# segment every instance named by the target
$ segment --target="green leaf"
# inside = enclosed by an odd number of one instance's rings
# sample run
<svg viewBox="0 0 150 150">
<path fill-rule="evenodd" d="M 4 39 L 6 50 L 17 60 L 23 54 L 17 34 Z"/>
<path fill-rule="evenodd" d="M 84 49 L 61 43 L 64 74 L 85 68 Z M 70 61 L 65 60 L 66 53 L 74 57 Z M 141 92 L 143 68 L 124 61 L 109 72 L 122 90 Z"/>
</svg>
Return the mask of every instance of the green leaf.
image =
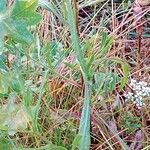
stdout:
<svg viewBox="0 0 150 150">
<path fill-rule="evenodd" d="M 121 79 L 121 86 L 120 86 L 122 90 L 125 85 L 128 79 L 129 69 L 128 68 L 128 64 L 126 63 L 121 59 L 117 57 L 111 57 L 110 60 L 121 65 L 123 72 L 123 77 Z"/>
<path fill-rule="evenodd" d="M 2 24 L 4 28 L 4 29 L 7 33 L 9 37 L 13 39 L 14 41 L 25 44 L 31 44 L 32 40 L 33 42 L 33 37 L 31 33 L 27 30 L 27 25 L 25 23 L 18 20 L 6 19 L 8 20 L 3 21 Z"/>
<path fill-rule="evenodd" d="M 94 55 L 92 54 L 88 60 L 87 65 L 87 69 L 90 70 L 90 68 L 94 60 Z"/>
<path fill-rule="evenodd" d="M 17 104 L 16 105 L 16 101 L 17 95 L 14 93 L 10 93 L 8 99 L 8 103 L 4 105 L 1 107 L 0 116 L 0 121 L 1 127 L 0 125 L 0 130 L 2 130 L 6 132 L 7 131 L 9 135 L 14 135 L 17 131 L 18 129 L 23 130 L 27 128 L 27 124 L 29 123 L 30 119 L 30 118 L 23 107 Z"/>
<path fill-rule="evenodd" d="M 6 69 L 6 58 L 4 54 L 3 54 L 1 55 L 0 56 L 0 71 L 1 69 L 4 70 Z"/>
<path fill-rule="evenodd" d="M 42 146 L 38 148 L 16 148 L 19 150 L 68 150 L 64 147 L 60 146 L 56 146 L 52 144 L 47 144 L 49 145 Z"/>
<path fill-rule="evenodd" d="M 27 89 L 27 91 L 23 93 L 23 103 L 25 107 L 30 107 L 32 102 L 33 95 L 31 90 Z"/>
<path fill-rule="evenodd" d="M 27 128 L 27 124 L 29 123 L 30 119 L 30 118 L 27 113 L 23 107 L 17 104 L 16 103 L 16 97 L 17 97 L 15 93 L 12 93 L 9 95 L 8 102 L 6 105 L 4 105 L 2 109 L 3 109 L 3 113 L 4 113 L 6 117 L 4 118 L 2 118 L 1 121 L 3 126 L 6 126 L 8 129 L 8 134 L 11 135 L 13 135 L 18 132 L 17 131 L 18 129 L 23 130 Z M 2 119 L 3 119 L 3 123 L 2 120 Z"/>
<path fill-rule="evenodd" d="M 108 34 L 106 32 L 102 31 L 100 34 L 101 38 L 101 47 L 105 47 L 107 38 L 108 38 Z"/>
<path fill-rule="evenodd" d="M 12 15 L 18 17 L 23 17 L 27 12 L 31 13 L 29 12 L 34 12 L 36 9 L 38 4 L 38 0 L 16 0 L 15 3 L 15 5 L 12 12 Z"/>
<path fill-rule="evenodd" d="M 1 35 L 0 42 L 0 52 L 2 52 L 2 48 L 4 47 L 4 31 L 0 20 L 0 37 Z M 0 15 L 0 17 L 1 17 L 1 16 Z"/>
<path fill-rule="evenodd" d="M 0 0 L 0 12 L 1 12 L 5 11 L 6 7 L 6 0 Z"/>
<path fill-rule="evenodd" d="M 119 80 L 119 77 L 115 74 L 111 72 L 107 72 L 105 73 L 99 72 L 101 73 L 94 73 L 94 76 L 95 82 L 92 86 L 92 90 L 99 93 L 96 94 L 102 93 L 100 94 L 104 93 L 111 92 L 115 89 L 115 87 Z"/>
<path fill-rule="evenodd" d="M 13 72 L 9 71 L 11 72 L 6 72 L 2 74 L 0 74 L 0 94 L 5 95 L 9 94 L 10 90 L 11 91 L 15 92 L 14 91 L 19 93 L 20 92 L 24 90 L 24 83 L 22 78 L 21 77 L 20 75 L 19 77 L 19 72 Z"/>
<path fill-rule="evenodd" d="M 1 73 L 0 76 L 0 94 L 4 95 L 8 93 L 8 84 L 6 84 L 6 81 L 3 75 Z"/>
<path fill-rule="evenodd" d="M 81 135 L 77 134 L 72 144 L 72 149 L 70 150 L 76 150 L 76 148 L 77 148 L 79 144 L 81 139 Z"/>
<path fill-rule="evenodd" d="M 59 147 L 55 147 L 48 149 L 51 150 L 67 150 L 67 149 L 61 146 L 57 146 Z"/>
<path fill-rule="evenodd" d="M 101 32 L 101 36 L 100 34 L 101 38 L 101 40 L 100 51 L 98 57 L 101 57 L 105 55 L 108 51 L 112 45 L 114 39 L 111 35 L 110 37 L 106 32 Z"/>
<path fill-rule="evenodd" d="M 23 130 L 25 130 L 26 129 L 28 124 L 30 120 L 29 116 L 28 115 L 24 109 L 23 108 L 19 108 L 19 109 L 16 114 L 13 115 L 9 117 L 5 120 L 5 125 L 8 126 L 9 129 L 8 132 L 9 135 L 14 135 L 17 131 L 18 129 Z"/>
<path fill-rule="evenodd" d="M 13 148 L 13 147 L 10 141 L 4 138 L 0 138 L 0 149 L 3 150 L 12 150 Z"/>
<path fill-rule="evenodd" d="M 0 125 L 0 130 L 3 131 L 7 131 L 8 129 L 6 126 Z"/>
<path fill-rule="evenodd" d="M 10 93 L 8 98 L 8 102 L 4 107 L 3 105 L 4 114 L 5 112 L 8 116 L 8 114 L 12 114 L 16 109 L 17 105 L 15 104 L 17 96 L 15 93 Z M 4 118 L 7 119 L 7 117 Z"/>
<path fill-rule="evenodd" d="M 38 5 L 38 0 L 16 0 L 11 8 L 11 10 L 5 12 L 1 15 L 0 16 L 0 36 L 2 37 L 0 41 L 0 47 L 3 47 L 3 44 L 4 34 L 16 42 L 24 44 L 29 45 L 32 43 L 33 39 L 32 33 L 27 30 L 28 26 L 34 25 L 38 23 L 41 19 L 41 17 L 37 12 L 36 14 L 36 9 Z"/>
<path fill-rule="evenodd" d="M 39 106 L 37 105 L 35 106 L 33 106 L 31 110 L 30 109 L 31 113 L 29 112 L 31 114 L 33 126 L 33 130 L 34 132 L 38 132 L 39 131 L 38 124 L 38 119 L 37 121 L 38 116 Z"/>
<path fill-rule="evenodd" d="M 22 90 L 22 85 L 20 80 L 16 78 L 13 78 L 10 85 L 10 88 L 16 92 L 21 92 Z"/>
<path fill-rule="evenodd" d="M 37 23 L 41 20 L 41 16 L 37 13 L 35 12 L 38 4 L 38 0 L 28 0 L 24 1 L 20 0 L 16 0 L 14 7 L 11 14 L 12 19 L 17 20 L 24 20 L 22 21 L 29 25 L 33 25 Z"/>
</svg>

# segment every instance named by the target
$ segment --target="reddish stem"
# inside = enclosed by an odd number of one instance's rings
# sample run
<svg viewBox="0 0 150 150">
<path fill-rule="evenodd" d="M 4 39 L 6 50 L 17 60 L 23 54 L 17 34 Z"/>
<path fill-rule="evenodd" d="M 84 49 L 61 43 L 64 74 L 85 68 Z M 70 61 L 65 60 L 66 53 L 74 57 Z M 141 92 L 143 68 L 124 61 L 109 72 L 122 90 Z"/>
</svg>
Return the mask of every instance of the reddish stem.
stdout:
<svg viewBox="0 0 150 150">
<path fill-rule="evenodd" d="M 142 31 L 142 26 L 141 25 L 137 27 L 138 41 L 138 45 L 137 58 L 138 69 L 141 69 L 141 45 Z"/>
</svg>

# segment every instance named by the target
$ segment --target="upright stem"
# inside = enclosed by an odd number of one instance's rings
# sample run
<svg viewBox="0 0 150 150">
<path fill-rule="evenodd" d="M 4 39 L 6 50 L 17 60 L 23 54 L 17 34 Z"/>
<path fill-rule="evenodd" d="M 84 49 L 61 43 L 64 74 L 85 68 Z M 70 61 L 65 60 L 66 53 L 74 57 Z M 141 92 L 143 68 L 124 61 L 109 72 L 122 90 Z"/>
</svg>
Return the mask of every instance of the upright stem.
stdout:
<svg viewBox="0 0 150 150">
<path fill-rule="evenodd" d="M 73 6 L 75 18 L 75 19 L 76 30 L 79 38 L 80 35 L 79 28 L 79 24 L 78 13 L 78 9 L 77 0 L 73 0 Z"/>
<path fill-rule="evenodd" d="M 142 24 L 141 26 L 142 21 L 142 17 L 143 17 L 142 13 L 142 9 L 141 5 L 140 5 L 138 0 L 137 0 L 134 2 L 133 9 L 133 13 L 135 21 L 136 31 L 136 32 L 138 36 L 138 43 L 137 58 L 137 70 L 140 70 L 141 68 L 141 44 L 142 30 Z"/>
<path fill-rule="evenodd" d="M 91 93 L 90 89 L 90 85 L 88 81 L 84 81 L 84 99 L 82 112 L 81 117 L 79 130 L 79 134 L 82 135 L 82 138 L 81 138 L 79 150 L 89 150 L 90 144 L 90 93 Z"/>
<path fill-rule="evenodd" d="M 78 29 L 77 12 L 77 7 L 76 0 L 74 0 L 74 7 L 73 9 L 70 0 L 67 0 L 67 8 L 68 22 L 70 29 L 71 35 L 71 39 L 73 44 L 73 48 L 76 53 L 76 56 L 79 63 L 83 78 L 84 84 L 84 97 L 82 113 L 80 123 L 79 131 L 79 135 L 81 135 L 81 138 L 79 146 L 79 150 L 89 150 L 90 148 L 90 99 L 91 95 L 90 88 L 90 79 L 91 81 L 89 74 L 89 69 L 88 69 L 86 61 L 84 57 L 84 53 L 80 46 L 79 33 Z"/>
<path fill-rule="evenodd" d="M 142 30 L 142 26 L 141 25 L 137 27 L 138 41 L 138 45 L 137 58 L 138 69 L 141 69 L 141 64 L 142 66 L 141 61 L 141 44 Z"/>
<path fill-rule="evenodd" d="M 76 29 L 78 37 L 80 37 L 79 24 L 78 13 L 78 9 L 77 0 L 73 0 L 73 8 L 74 12 L 75 20 Z M 82 73 L 81 74 L 81 81 L 82 89 L 81 96 L 85 97 L 84 96 L 84 81 Z"/>
</svg>

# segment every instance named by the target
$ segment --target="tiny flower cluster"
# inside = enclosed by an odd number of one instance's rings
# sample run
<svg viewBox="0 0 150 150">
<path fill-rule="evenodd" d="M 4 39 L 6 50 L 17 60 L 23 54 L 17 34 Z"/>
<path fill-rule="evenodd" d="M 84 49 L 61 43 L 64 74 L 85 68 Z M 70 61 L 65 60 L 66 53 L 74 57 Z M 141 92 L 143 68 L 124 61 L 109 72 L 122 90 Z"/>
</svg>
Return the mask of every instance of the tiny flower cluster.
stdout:
<svg viewBox="0 0 150 150">
<path fill-rule="evenodd" d="M 145 97 L 149 97 L 150 95 L 150 88 L 147 83 L 147 82 L 142 81 L 138 82 L 136 80 L 132 79 L 131 80 L 130 85 L 133 91 L 134 92 L 128 92 L 126 95 L 125 93 L 126 101 L 130 101 L 129 100 L 133 102 L 139 109 L 146 104 L 143 102 L 143 98 Z"/>
</svg>

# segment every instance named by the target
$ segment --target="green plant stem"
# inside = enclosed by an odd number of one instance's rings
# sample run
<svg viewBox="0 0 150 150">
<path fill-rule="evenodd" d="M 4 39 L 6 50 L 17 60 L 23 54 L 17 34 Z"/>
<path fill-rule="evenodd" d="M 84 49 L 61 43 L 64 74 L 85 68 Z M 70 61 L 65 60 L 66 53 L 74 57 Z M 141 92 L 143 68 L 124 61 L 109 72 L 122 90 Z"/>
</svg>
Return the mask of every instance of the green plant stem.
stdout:
<svg viewBox="0 0 150 150">
<path fill-rule="evenodd" d="M 86 65 L 83 53 L 80 47 L 78 34 L 76 28 L 76 24 L 74 15 L 71 3 L 70 4 L 69 0 L 67 0 L 68 17 L 68 23 L 70 28 L 71 34 L 71 39 L 73 43 L 73 49 L 75 50 L 77 59 L 80 65 L 82 73 L 83 73 L 85 79 L 87 77 L 88 73 L 86 66 Z"/>
<path fill-rule="evenodd" d="M 91 94 L 90 90 L 90 86 L 89 82 L 85 81 L 84 84 L 84 101 L 81 117 L 79 131 L 79 133 L 82 137 L 80 141 L 79 149 L 82 150 L 88 150 L 90 147 L 90 92 Z"/>
<path fill-rule="evenodd" d="M 75 18 L 71 3 L 69 0 L 67 0 L 67 10 L 68 22 L 70 29 L 71 35 L 71 39 L 73 43 L 73 48 L 76 53 L 76 56 L 80 66 L 83 77 L 84 83 L 84 101 L 81 118 L 80 122 L 79 133 L 81 136 L 81 138 L 79 146 L 79 150 L 89 150 L 90 148 L 90 79 L 91 81 L 89 74 L 89 70 L 87 66 L 86 62 L 84 58 L 84 54 L 82 50 L 81 51 L 80 43 L 78 35 L 78 32 L 76 26 L 76 18 Z"/>
</svg>

